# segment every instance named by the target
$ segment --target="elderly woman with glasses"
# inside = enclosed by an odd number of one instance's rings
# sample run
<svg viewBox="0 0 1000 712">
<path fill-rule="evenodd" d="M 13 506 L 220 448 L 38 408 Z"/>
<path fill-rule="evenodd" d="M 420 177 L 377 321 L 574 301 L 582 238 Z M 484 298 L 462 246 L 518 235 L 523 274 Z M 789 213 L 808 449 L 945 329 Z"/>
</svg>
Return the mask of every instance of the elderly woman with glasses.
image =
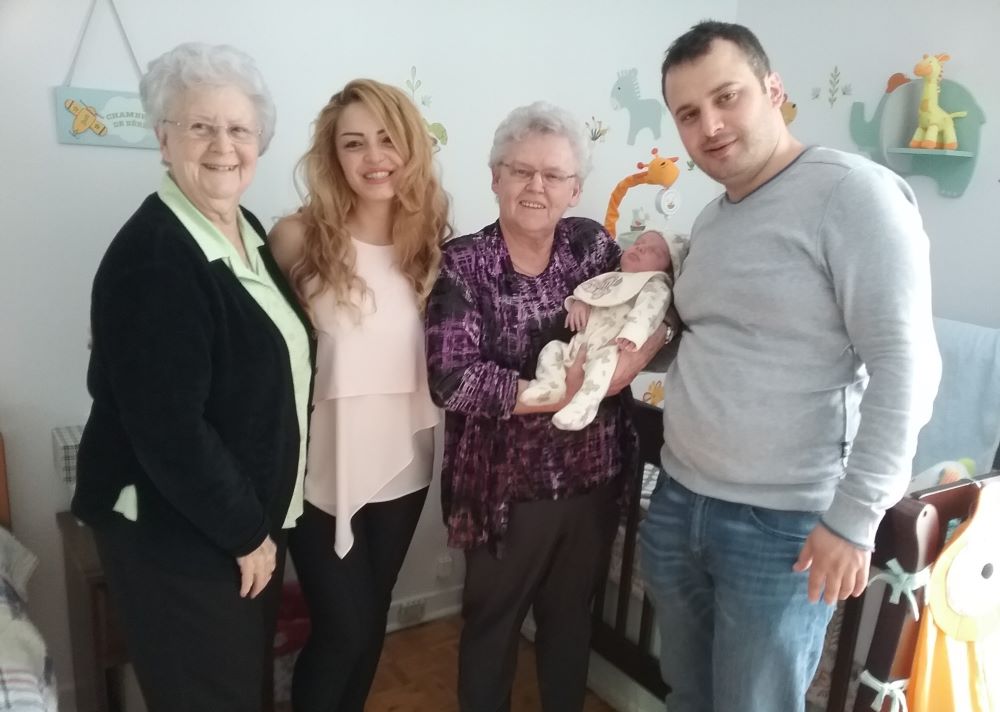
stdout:
<svg viewBox="0 0 1000 712">
<path fill-rule="evenodd" d="M 519 632 L 529 607 L 534 611 L 539 686 L 544 712 L 565 712 L 582 710 L 589 655 L 591 601 L 605 568 L 619 515 L 619 499 L 636 450 L 636 437 L 622 395 L 605 399 L 591 425 L 580 431 L 560 431 L 552 425 L 552 413 L 565 406 L 582 384 L 582 358 L 569 371 L 564 400 L 545 406 L 525 406 L 517 398 L 533 377 L 538 353 L 552 339 L 566 340 L 564 300 L 579 283 L 617 267 L 621 250 L 596 221 L 563 214 L 578 203 L 587 169 L 586 147 L 579 126 L 564 110 L 538 102 L 513 111 L 498 127 L 489 160 L 493 190 L 499 201 L 499 220 L 475 233 L 447 242 L 427 312 L 428 371 L 432 396 L 447 411 L 442 480 L 443 509 L 450 545 L 464 549 L 466 569 L 459 661 L 459 699 L 462 712 L 509 711 Z M 663 345 L 667 327 L 663 326 L 635 353 L 623 353 L 609 393 L 619 393 Z"/>
<path fill-rule="evenodd" d="M 145 199 L 110 243 L 93 282 L 91 315 L 92 347 L 87 384 L 94 401 L 80 447 L 73 512 L 93 529 L 116 612 L 149 710 L 248 712 L 262 708 L 267 650 L 272 644 L 285 550 L 285 532 L 301 513 L 312 347 L 308 322 L 264 243 L 264 227 L 239 203 L 274 132 L 275 106 L 252 59 L 231 47 L 184 44 L 153 61 L 139 88 L 167 170 L 157 191 Z"/>
</svg>

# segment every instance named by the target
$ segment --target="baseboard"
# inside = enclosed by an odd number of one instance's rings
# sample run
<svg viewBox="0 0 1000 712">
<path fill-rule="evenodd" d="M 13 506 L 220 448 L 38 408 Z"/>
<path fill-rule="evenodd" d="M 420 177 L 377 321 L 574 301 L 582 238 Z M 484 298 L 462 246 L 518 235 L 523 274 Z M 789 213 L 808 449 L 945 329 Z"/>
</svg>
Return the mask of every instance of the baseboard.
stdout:
<svg viewBox="0 0 1000 712">
<path fill-rule="evenodd" d="M 395 600 L 391 604 L 388 616 L 387 632 L 391 632 L 441 618 L 460 613 L 463 586 L 459 585 L 450 588 L 437 590 L 428 593 Z"/>
<path fill-rule="evenodd" d="M 618 712 L 666 712 L 663 700 L 659 700 L 634 680 L 596 653 L 591 651 L 587 687 Z M 521 628 L 522 635 L 529 640 L 534 641 L 536 625 L 530 613 Z"/>
<path fill-rule="evenodd" d="M 664 702 L 650 694 L 647 690 L 599 655 L 591 651 L 588 679 L 588 687 L 598 696 L 619 712 L 665 712 Z"/>
</svg>

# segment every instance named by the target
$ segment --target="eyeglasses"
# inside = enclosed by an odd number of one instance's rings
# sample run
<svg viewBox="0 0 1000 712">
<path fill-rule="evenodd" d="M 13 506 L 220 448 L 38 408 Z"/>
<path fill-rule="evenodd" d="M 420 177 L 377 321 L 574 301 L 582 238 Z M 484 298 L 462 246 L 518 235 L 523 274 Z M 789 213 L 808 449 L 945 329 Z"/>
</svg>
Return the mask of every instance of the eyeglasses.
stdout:
<svg viewBox="0 0 1000 712">
<path fill-rule="evenodd" d="M 508 170 L 510 177 L 519 182 L 527 183 L 532 181 L 536 174 L 540 174 L 544 185 L 549 188 L 554 188 L 562 186 L 568 181 L 576 177 L 575 174 L 565 174 L 550 170 L 539 170 L 520 164 L 511 164 L 502 162 L 499 164 L 503 166 Z"/>
<path fill-rule="evenodd" d="M 211 140 L 215 138 L 220 130 L 224 130 L 229 138 L 235 143 L 246 144 L 255 142 L 262 135 L 262 130 L 236 124 L 230 125 L 216 125 L 200 121 L 182 122 L 163 119 L 161 123 L 177 126 L 188 137 L 197 140 Z"/>
</svg>

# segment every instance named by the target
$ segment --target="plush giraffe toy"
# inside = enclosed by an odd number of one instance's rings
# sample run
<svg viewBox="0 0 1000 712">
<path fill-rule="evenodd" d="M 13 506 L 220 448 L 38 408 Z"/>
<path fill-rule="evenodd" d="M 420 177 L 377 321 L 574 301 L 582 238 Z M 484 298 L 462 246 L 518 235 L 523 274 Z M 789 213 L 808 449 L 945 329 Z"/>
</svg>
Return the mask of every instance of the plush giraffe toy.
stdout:
<svg viewBox="0 0 1000 712">
<path fill-rule="evenodd" d="M 658 148 L 652 148 L 652 160 L 647 164 L 639 162 L 636 167 L 646 170 L 628 176 L 619 182 L 612 193 L 609 201 L 605 219 L 604 226 L 613 238 L 616 234 L 616 226 L 619 216 L 619 207 L 622 200 L 629 189 L 637 185 L 646 184 L 658 185 L 668 188 L 674 183 L 679 175 L 679 170 L 676 165 L 677 157 L 663 158 L 658 156 Z"/>
<path fill-rule="evenodd" d="M 938 103 L 941 77 L 943 73 L 943 63 L 951 58 L 948 54 L 929 55 L 925 54 L 922 60 L 914 67 L 914 73 L 923 79 L 923 87 L 918 116 L 918 126 L 909 144 L 911 148 L 939 149 L 954 150 L 959 148 L 953 119 L 965 117 L 968 113 L 964 111 L 950 113 L 941 108 Z"/>
</svg>

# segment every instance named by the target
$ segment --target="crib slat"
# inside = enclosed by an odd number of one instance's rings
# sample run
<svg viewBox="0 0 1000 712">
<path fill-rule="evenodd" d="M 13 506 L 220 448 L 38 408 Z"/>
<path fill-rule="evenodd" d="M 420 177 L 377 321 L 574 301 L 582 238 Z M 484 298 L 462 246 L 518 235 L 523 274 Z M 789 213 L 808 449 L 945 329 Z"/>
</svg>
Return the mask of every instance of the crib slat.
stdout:
<svg viewBox="0 0 1000 712">
<path fill-rule="evenodd" d="M 640 622 L 638 645 L 639 649 L 646 651 L 651 650 L 651 641 L 654 613 L 652 605 L 648 595 L 644 595 Z"/>
<path fill-rule="evenodd" d="M 625 528 L 625 534 L 617 600 L 617 605 L 614 623 L 616 634 L 625 637 L 627 625 L 630 599 L 631 599 L 633 573 L 635 557 L 635 548 L 638 525 L 641 482 L 643 467 L 641 463 L 637 475 L 637 483 L 630 499 Z"/>
</svg>

